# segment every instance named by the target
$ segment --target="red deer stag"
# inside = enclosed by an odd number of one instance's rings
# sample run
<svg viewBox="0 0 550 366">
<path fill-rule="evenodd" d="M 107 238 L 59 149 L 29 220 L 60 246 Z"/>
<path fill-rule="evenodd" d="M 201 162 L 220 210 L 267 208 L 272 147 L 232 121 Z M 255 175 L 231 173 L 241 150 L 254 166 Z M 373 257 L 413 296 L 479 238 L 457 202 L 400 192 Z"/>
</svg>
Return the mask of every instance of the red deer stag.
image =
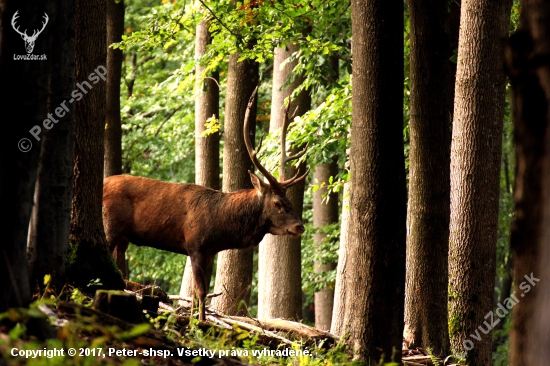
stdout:
<svg viewBox="0 0 550 366">
<path fill-rule="evenodd" d="M 123 269 L 125 255 L 129 242 L 139 246 L 147 246 L 190 256 L 196 292 L 199 300 L 199 319 L 204 320 L 205 316 L 204 303 L 208 288 L 205 272 L 208 264 L 218 252 L 229 249 L 239 249 L 258 245 L 265 234 L 299 236 L 305 231 L 304 227 L 285 194 L 289 187 L 305 179 L 310 169 L 303 175 L 284 180 L 284 164 L 302 156 L 306 149 L 293 156 L 286 156 L 285 142 L 288 125 L 288 106 L 285 112 L 281 138 L 282 151 L 279 182 L 260 162 L 248 135 L 249 114 L 257 91 L 257 87 L 250 99 L 245 115 L 244 126 L 244 140 L 253 165 L 267 178 L 267 184 L 249 170 L 250 177 L 254 188 L 230 193 L 225 193 L 199 185 L 170 183 L 146 178 L 126 175 L 111 176 L 104 180 L 103 195 L 103 213 L 104 227 L 111 251 L 119 268 Z"/>
</svg>

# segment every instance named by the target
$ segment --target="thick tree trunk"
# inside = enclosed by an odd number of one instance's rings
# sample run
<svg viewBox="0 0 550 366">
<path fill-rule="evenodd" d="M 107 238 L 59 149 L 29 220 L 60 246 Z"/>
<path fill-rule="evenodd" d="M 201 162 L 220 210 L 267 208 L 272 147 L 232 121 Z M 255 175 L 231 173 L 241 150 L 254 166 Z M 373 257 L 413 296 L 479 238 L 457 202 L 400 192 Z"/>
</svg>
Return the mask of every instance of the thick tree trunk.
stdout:
<svg viewBox="0 0 550 366">
<path fill-rule="evenodd" d="M 105 132 L 104 145 L 105 149 L 104 160 L 104 178 L 114 175 L 122 174 L 122 159 L 121 140 L 122 136 L 120 108 L 120 88 L 123 57 L 123 53 L 121 49 L 114 49 L 110 47 L 111 44 L 120 42 L 124 31 L 124 0 L 117 3 L 113 0 L 107 0 L 107 56 L 106 107 Z M 124 272 L 125 278 L 128 278 L 128 269 L 126 265 Z"/>
<path fill-rule="evenodd" d="M 452 350 L 456 353 L 465 354 L 469 366 L 491 365 L 491 329 L 485 317 L 493 308 L 493 293 L 495 274 L 501 147 L 504 106 L 505 76 L 502 68 L 494 65 L 503 65 L 503 39 L 507 36 L 511 1 L 489 0 L 478 1 L 464 0 L 461 6 L 461 16 L 455 96 L 455 103 L 451 153 L 451 209 L 449 251 L 449 330 Z"/>
<path fill-rule="evenodd" d="M 62 110 L 63 115 L 52 129 L 44 131 L 37 182 L 35 189 L 35 203 L 31 224 L 28 247 L 29 273 L 31 289 L 44 286 L 43 280 L 46 273 L 51 275 L 51 283 L 59 292 L 65 282 L 65 263 L 67 255 L 73 186 L 74 152 L 75 137 L 74 110 L 70 107 L 68 111 Z M 70 1 L 57 2 L 55 12 L 48 11 L 52 20 L 52 34 L 58 41 L 54 42 L 51 56 L 49 111 L 54 112 L 66 99 L 75 87 L 74 19 L 75 13 L 74 2 Z"/>
<path fill-rule="evenodd" d="M 338 194 L 334 192 L 325 198 L 325 202 L 323 202 L 323 195 L 326 195 L 327 191 L 326 187 L 329 183 L 329 178 L 337 176 L 338 170 L 337 158 L 333 162 L 316 166 L 313 175 L 315 184 L 320 184 L 324 183 L 324 186 L 316 190 L 313 194 L 313 223 L 314 227 L 319 228 L 338 222 Z M 334 289 L 330 288 L 325 288 L 314 294 L 315 304 L 315 327 L 324 330 L 329 331 L 331 326 L 334 297 Z M 336 269 L 336 263 L 323 263 L 317 260 L 314 270 L 318 273 L 330 271 Z M 317 247 L 321 246 L 327 234 L 319 233 L 314 233 L 314 241 Z"/>
<path fill-rule="evenodd" d="M 519 30 L 511 36 L 507 53 L 507 66 L 513 92 L 514 130 L 516 146 L 516 175 L 514 183 L 515 219 L 512 227 L 511 244 L 514 255 L 514 292 L 520 301 L 513 307 L 512 315 L 513 323 L 510 341 L 510 366 L 528 365 L 541 366 L 550 364 L 550 352 L 548 348 L 550 341 L 550 318 L 547 305 L 550 301 L 550 273 L 548 263 L 550 256 L 550 65 L 547 58 L 550 53 L 550 6 L 545 0 L 522 1 L 522 12 Z M 525 276 L 537 278 L 528 281 Z"/>
<path fill-rule="evenodd" d="M 259 273 L 258 280 L 258 318 L 266 319 L 275 318 L 282 318 L 298 320 L 302 318 L 301 258 L 301 239 L 287 236 L 274 236 L 268 233 L 260 244 L 258 264 Z M 303 78 L 297 76 L 288 87 L 281 89 L 284 83 L 288 81 L 290 75 L 298 60 L 287 63 L 281 71 L 280 64 L 300 48 L 296 45 L 287 45 L 288 51 L 279 48 L 275 48 L 273 86 L 270 127 L 270 131 L 275 131 L 282 127 L 284 108 L 284 99 L 290 96 L 291 92 L 303 82 Z M 299 218 L 302 214 L 305 180 L 288 189 L 287 196 L 291 202 Z M 296 109 L 296 116 L 300 116 L 310 109 L 311 98 L 308 92 L 302 91 L 297 98 L 293 100 L 289 109 L 289 114 L 293 114 Z M 302 164 L 299 169 L 301 174 L 305 174 L 305 168 Z M 293 167 L 287 177 L 293 176 L 296 172 Z M 277 258 L 276 262 L 272 258 Z"/>
<path fill-rule="evenodd" d="M 350 158 L 351 169 L 350 230 L 346 250 L 347 268 L 345 303 L 344 325 L 340 335 L 349 334 L 348 344 L 355 358 L 367 363 L 377 363 L 382 360 L 400 362 L 402 342 L 405 280 L 405 250 L 406 190 L 402 128 L 403 120 L 402 106 L 403 100 L 403 2 L 398 0 L 353 0 L 352 4 L 353 74 L 352 120 Z"/>
<path fill-rule="evenodd" d="M 405 338 L 410 347 L 421 346 L 439 356 L 448 355 L 449 347 L 447 307 L 449 218 L 450 192 L 450 161 L 451 127 L 453 108 L 455 64 L 449 60 L 458 42 L 458 22 L 451 21 L 459 18 L 459 7 L 453 2 L 450 13 L 445 2 L 429 0 L 411 0 L 409 4 L 411 28 L 410 78 L 411 82 L 409 199 L 407 217 L 407 266 L 405 308 Z"/>
<path fill-rule="evenodd" d="M 84 288 L 89 284 L 90 280 L 99 278 L 104 288 L 124 289 L 124 281 L 109 251 L 103 227 L 102 212 L 105 114 L 106 93 L 105 78 L 107 71 L 105 67 L 106 61 L 106 0 L 96 0 L 92 1 L 78 0 L 76 6 L 75 40 L 76 50 L 76 85 L 82 95 L 80 100 L 75 100 L 76 143 L 75 148 L 74 187 L 70 233 L 70 247 L 67 262 L 67 274 L 69 281 Z"/>
<path fill-rule="evenodd" d="M 0 189 L 2 246 L 0 250 L 0 312 L 4 312 L 7 308 L 28 306 L 31 298 L 26 253 L 29 224 L 33 202 L 33 195 L 43 134 L 37 134 L 35 138 L 28 132 L 36 126 L 44 131 L 43 121 L 47 118 L 47 109 L 50 61 L 54 39 L 54 34 L 45 29 L 35 44 L 33 52 L 35 56 L 46 55 L 49 59 L 28 61 L 14 59 L 14 55 L 27 55 L 24 42 L 14 31 L 10 25 L 15 13 L 18 12 L 17 24 L 32 24 L 32 28 L 40 29 L 44 21 L 44 14 L 54 18 L 53 9 L 48 9 L 46 3 L 21 2 L 5 0 L 0 7 L 1 24 L 0 61 L 0 84 L 2 88 L 0 98 L 1 107 L 6 113 L 15 112 L 17 118 L 8 119 L 8 113 L 3 118 L 5 127 L 0 138 Z M 15 76 L 18 82 L 12 81 Z"/>
<path fill-rule="evenodd" d="M 196 77 L 195 128 L 195 183 L 218 190 L 219 188 L 219 134 L 218 132 L 205 136 L 200 135 L 206 130 L 205 124 L 208 119 L 214 117 L 219 119 L 219 92 L 218 81 L 219 77 L 217 72 L 213 74 L 204 76 L 203 73 L 205 67 L 198 64 L 195 69 Z M 198 61 L 205 54 L 207 45 L 211 43 L 211 38 L 208 29 L 208 24 L 205 19 L 197 25 L 196 30 L 195 57 Z M 187 258 L 180 291 L 180 296 L 189 297 L 193 295 L 193 277 L 191 267 L 190 258 Z"/>
<path fill-rule="evenodd" d="M 222 191 L 229 192 L 252 187 L 248 170 L 253 170 L 253 166 L 247 151 L 243 138 L 244 117 L 249 99 L 259 80 L 259 66 L 256 62 L 248 60 L 238 62 L 239 54 L 232 54 L 229 60 L 224 130 L 223 183 Z M 215 308 L 227 314 L 244 314 L 245 312 L 239 312 L 239 306 L 242 301 L 248 306 L 252 281 L 253 253 L 254 248 L 239 250 L 228 250 L 218 253 L 215 287 L 215 292 L 220 292 L 224 294 L 213 299 L 212 303 Z M 252 137 L 255 135 L 256 105 L 251 108 L 250 119 L 250 129 L 249 133 Z"/>
</svg>

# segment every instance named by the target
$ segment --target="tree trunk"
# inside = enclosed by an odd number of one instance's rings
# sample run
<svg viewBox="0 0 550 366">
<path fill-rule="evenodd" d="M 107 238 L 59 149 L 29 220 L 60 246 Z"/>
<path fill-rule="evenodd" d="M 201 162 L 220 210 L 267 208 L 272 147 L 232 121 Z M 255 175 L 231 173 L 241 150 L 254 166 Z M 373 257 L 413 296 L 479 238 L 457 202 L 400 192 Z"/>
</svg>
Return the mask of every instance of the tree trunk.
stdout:
<svg viewBox="0 0 550 366">
<path fill-rule="evenodd" d="M 195 69 L 196 81 L 195 126 L 195 183 L 218 190 L 219 188 L 219 134 L 218 132 L 205 136 L 201 136 L 202 132 L 206 130 L 205 124 L 208 119 L 214 117 L 219 119 L 219 90 L 218 83 L 219 77 L 217 71 L 214 74 L 203 76 L 204 66 L 197 64 Z M 208 29 L 208 24 L 206 20 L 202 20 L 196 28 L 195 59 L 200 60 L 206 52 L 207 45 L 211 43 L 211 39 Z M 180 296 L 191 297 L 193 293 L 193 278 L 190 261 L 190 258 L 187 258 L 180 291 Z"/>
<path fill-rule="evenodd" d="M 403 31 L 403 2 L 398 0 L 352 0 L 353 72 L 352 121 L 350 155 L 351 177 L 350 218 L 350 229 L 346 251 L 347 266 L 346 271 L 352 275 L 346 278 L 345 290 L 344 331 L 339 334 L 349 333 L 348 345 L 355 358 L 367 363 L 377 363 L 382 360 L 400 362 L 402 345 L 405 277 L 405 249 L 406 191 L 403 137 Z"/>
<path fill-rule="evenodd" d="M 44 21 L 44 13 L 55 19 L 54 9 L 48 9 L 46 3 L 23 3 L 15 1 L 5 0 L 0 8 L 2 29 L 0 47 L 0 83 L 3 87 L 0 96 L 1 109 L 6 112 L 15 111 L 17 118 L 9 120 L 6 113 L 3 119 L 5 126 L 0 138 L 0 187 L 2 247 L 0 251 L 0 313 L 11 307 L 23 307 L 28 305 L 31 298 L 26 253 L 29 224 L 33 202 L 33 197 L 41 145 L 42 134 L 32 135 L 29 131 L 35 127 L 45 131 L 43 123 L 47 115 L 48 90 L 52 51 L 54 41 L 54 32 L 48 32 L 47 27 L 35 44 L 33 52 L 35 56 L 46 55 L 49 59 L 29 61 L 15 59 L 14 55 L 27 55 L 24 42 L 9 25 L 17 11 L 19 17 L 16 21 L 20 29 L 23 22 L 39 30 Z M 17 77 L 17 82 L 13 82 L 13 77 Z"/>
<path fill-rule="evenodd" d="M 410 78 L 411 82 L 410 105 L 410 156 L 408 209 L 407 216 L 407 267 L 405 305 L 405 338 L 410 347 L 421 346 L 439 356 L 447 355 L 449 350 L 447 303 L 450 184 L 450 161 L 451 127 L 453 108 L 455 64 L 449 60 L 458 42 L 458 21 L 452 22 L 454 18 L 459 19 L 459 7 L 453 2 L 450 13 L 445 2 L 430 0 L 411 0 L 409 4 L 411 28 Z"/>
<path fill-rule="evenodd" d="M 337 176 L 338 170 L 337 158 L 333 162 L 316 166 L 315 170 L 313 174 L 315 184 L 320 184 L 324 183 L 324 186 L 316 190 L 313 194 L 313 223 L 314 227 L 319 228 L 338 222 L 338 194 L 334 192 L 327 197 L 328 201 L 323 202 L 323 196 L 327 191 L 326 187 L 329 183 L 329 178 Z M 325 288 L 314 294 L 315 304 L 315 327 L 324 330 L 329 331 L 331 326 L 334 295 L 334 290 L 330 288 Z M 314 270 L 318 273 L 334 270 L 336 267 L 336 263 L 323 263 L 317 260 Z M 314 241 L 318 247 L 322 244 L 327 234 L 319 233 L 314 233 Z"/>
<path fill-rule="evenodd" d="M 105 66 L 106 60 L 106 0 L 83 1 L 77 0 L 76 5 L 75 39 L 76 51 L 76 85 L 81 95 L 81 101 L 75 96 L 75 116 L 76 132 L 74 182 L 74 191 L 69 242 L 70 246 L 67 261 L 67 275 L 70 282 L 84 288 L 89 284 L 90 280 L 99 278 L 104 288 L 124 289 L 124 281 L 109 251 L 103 227 L 102 214 L 102 200 L 106 89 L 104 80 L 107 73 Z"/>
<path fill-rule="evenodd" d="M 550 352 L 547 347 L 550 342 L 550 317 L 548 313 L 550 273 L 548 263 L 550 256 L 550 87 L 550 65 L 548 61 L 548 55 L 550 51 L 550 7 L 548 2 L 537 0 L 522 2 L 522 10 L 519 30 L 511 36 L 507 50 L 507 66 L 513 92 L 514 131 L 516 147 L 516 175 L 514 184 L 515 220 L 512 226 L 511 245 L 514 255 L 514 292 L 520 301 L 514 306 L 512 312 L 513 322 L 510 340 L 510 366 L 529 365 L 546 365 L 550 363 Z M 537 278 L 540 282 L 534 280 L 528 281 L 525 276 Z"/>
<path fill-rule="evenodd" d="M 456 353 L 465 354 L 469 366 L 491 365 L 491 327 L 486 325 L 486 314 L 493 310 L 493 294 L 495 271 L 501 148 L 504 107 L 505 77 L 502 68 L 494 66 L 503 64 L 503 39 L 507 36 L 511 1 L 489 0 L 478 1 L 464 0 L 461 6 L 461 16 L 455 96 L 455 104 L 451 151 L 451 207 L 449 253 L 449 332 L 452 350 Z M 470 334 L 481 336 L 476 340 Z"/>
<path fill-rule="evenodd" d="M 330 194 L 326 203 L 323 202 L 323 196 L 326 192 L 326 188 L 321 188 L 313 194 L 313 225 L 319 228 L 329 224 L 338 222 L 339 217 L 338 202 L 338 193 L 334 193 Z M 334 301 L 334 288 L 325 288 L 314 294 L 315 326 L 320 329 L 330 331 L 331 326 Z M 329 178 L 338 174 L 338 159 L 335 155 L 332 162 L 316 167 L 313 174 L 315 184 L 321 184 L 323 181 L 325 185 L 329 185 Z M 335 56 L 331 56 L 328 61 L 334 74 L 328 79 L 332 82 L 336 82 L 339 77 L 339 59 Z M 314 270 L 318 273 L 334 270 L 338 263 L 314 263 Z M 314 241 L 319 245 L 323 242 L 325 235 L 319 233 L 314 235 Z"/>
<path fill-rule="evenodd" d="M 224 129 L 223 184 L 222 191 L 229 192 L 252 187 L 248 170 L 253 170 L 253 166 L 247 151 L 243 138 L 244 117 L 249 99 L 259 80 L 259 64 L 249 60 L 238 62 L 239 54 L 230 55 L 229 62 Z M 215 308 L 227 314 L 245 314 L 245 311 L 239 311 L 240 302 L 249 303 L 252 280 L 253 258 L 253 248 L 221 251 L 218 255 L 215 288 L 214 292 L 222 292 L 222 295 L 214 298 L 211 303 Z M 252 137 L 255 135 L 256 105 L 251 108 L 250 119 L 250 129 L 249 133 Z"/>
<path fill-rule="evenodd" d="M 301 239 L 287 236 L 274 236 L 268 233 L 260 244 L 258 263 L 259 274 L 258 279 L 258 318 L 264 319 L 279 318 L 293 319 L 298 320 L 302 318 L 301 258 Z M 292 71 L 297 64 L 297 60 L 287 63 L 281 71 L 280 67 L 282 62 L 300 49 L 298 45 L 287 45 L 288 51 L 276 47 L 274 54 L 274 69 L 270 129 L 271 133 L 282 127 L 284 108 L 284 101 L 303 81 L 303 77 L 296 77 L 290 85 L 281 90 L 283 84 L 288 81 Z M 287 189 L 287 196 L 292 204 L 298 217 L 302 217 L 302 211 L 305 180 Z M 289 110 L 289 114 L 301 115 L 311 108 L 311 97 L 307 91 L 302 91 L 294 101 L 293 99 Z M 303 164 L 299 166 L 300 174 L 305 174 L 305 168 Z M 287 176 L 292 177 L 297 171 L 293 168 Z M 276 262 L 272 258 L 277 258 Z"/>
<path fill-rule="evenodd" d="M 104 160 L 104 178 L 114 175 L 122 174 L 122 158 L 121 141 L 122 137 L 120 107 L 120 90 L 123 53 L 121 49 L 114 49 L 110 47 L 111 44 L 121 42 L 124 31 L 124 1 L 122 0 L 118 3 L 113 0 L 107 0 L 107 69 L 106 92 L 106 108 L 105 131 L 104 145 L 105 149 Z M 124 271 L 125 278 L 128 278 L 128 269 L 126 264 Z"/>
<path fill-rule="evenodd" d="M 73 185 L 74 151 L 75 137 L 74 112 L 71 107 L 67 112 L 61 107 L 56 125 L 50 129 L 43 132 L 43 136 L 37 182 L 35 189 L 35 202 L 30 230 L 28 247 L 29 273 L 31 289 L 44 286 L 44 275 L 51 274 L 50 285 L 59 291 L 65 283 L 65 264 L 67 256 Z M 73 1 L 63 1 L 55 5 L 57 10 L 49 12 L 52 23 L 52 36 L 61 41 L 54 42 L 51 56 L 51 76 L 49 88 L 49 111 L 53 112 L 62 105 L 75 87 L 74 40 L 74 22 L 75 10 Z"/>
<path fill-rule="evenodd" d="M 340 228 L 340 241 L 334 293 L 333 308 L 330 332 L 337 335 L 345 334 L 344 320 L 345 312 L 346 296 L 349 292 L 346 285 L 349 282 L 347 277 L 348 273 L 347 268 L 348 262 L 346 249 L 349 244 L 350 218 L 350 181 L 344 183 L 342 203 L 342 214 Z M 349 171 L 349 160 L 345 165 Z M 349 156 L 349 151 L 347 151 L 347 156 Z"/>
</svg>

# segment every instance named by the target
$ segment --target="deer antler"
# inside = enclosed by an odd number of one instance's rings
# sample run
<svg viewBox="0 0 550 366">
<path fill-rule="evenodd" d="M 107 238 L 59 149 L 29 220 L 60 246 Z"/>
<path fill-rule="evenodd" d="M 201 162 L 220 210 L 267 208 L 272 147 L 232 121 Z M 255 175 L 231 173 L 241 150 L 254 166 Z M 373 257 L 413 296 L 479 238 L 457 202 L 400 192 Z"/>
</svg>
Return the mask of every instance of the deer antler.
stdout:
<svg viewBox="0 0 550 366">
<path fill-rule="evenodd" d="M 294 155 L 288 156 L 286 153 L 286 136 L 289 124 L 288 111 L 290 104 L 290 99 L 284 113 L 281 140 L 281 155 L 279 181 L 260 163 L 257 154 L 262 143 L 262 138 L 260 141 L 258 150 L 255 150 L 249 136 L 249 119 L 250 113 L 258 88 L 257 86 L 250 97 L 244 119 L 244 138 L 248 153 L 255 167 L 263 174 L 270 184 L 272 188 L 277 188 L 283 190 L 301 181 L 306 178 L 310 170 L 309 167 L 303 176 L 298 177 L 299 171 L 292 178 L 285 180 L 284 165 L 290 161 L 298 159 L 306 153 L 308 147 L 307 143 L 303 150 Z"/>
<path fill-rule="evenodd" d="M 249 125 L 250 113 L 252 107 L 257 93 L 258 85 L 254 90 L 251 96 L 245 113 L 244 122 L 244 126 L 243 131 L 245 144 L 249 155 L 251 159 L 253 164 L 264 176 L 268 181 L 272 188 L 279 187 L 279 183 L 275 177 L 261 164 L 257 156 L 257 152 L 259 151 L 261 144 L 261 140 L 258 149 L 258 151 L 254 149 L 253 144 L 250 139 L 249 129 Z"/>
<path fill-rule="evenodd" d="M 308 168 L 306 172 L 302 176 L 298 177 L 299 171 L 291 178 L 285 181 L 285 175 L 284 168 L 286 164 L 290 161 L 298 159 L 302 157 L 306 153 L 308 148 L 308 144 L 307 143 L 303 150 L 293 155 L 288 156 L 286 152 L 286 137 L 288 130 L 289 123 L 288 112 L 290 107 L 291 101 L 289 96 L 289 101 L 284 111 L 283 117 L 283 121 L 281 139 L 281 157 L 279 169 L 279 179 L 282 181 L 279 183 L 282 187 L 287 188 L 303 180 L 309 173 L 310 169 Z M 292 118 L 296 114 L 297 108 L 294 112 Z"/>
<path fill-rule="evenodd" d="M 40 33 L 44 30 L 49 20 L 49 18 L 45 12 L 44 16 L 45 20 L 42 25 L 42 29 L 33 31 L 33 35 L 28 38 L 35 39 L 36 39 Z"/>
<path fill-rule="evenodd" d="M 12 19 L 11 24 L 13 29 L 19 34 L 23 37 L 28 37 L 27 33 L 26 35 L 26 30 L 23 32 L 19 31 L 19 27 L 17 26 L 16 28 L 16 20 L 19 16 L 18 13 L 18 9 L 13 16 Z"/>
</svg>

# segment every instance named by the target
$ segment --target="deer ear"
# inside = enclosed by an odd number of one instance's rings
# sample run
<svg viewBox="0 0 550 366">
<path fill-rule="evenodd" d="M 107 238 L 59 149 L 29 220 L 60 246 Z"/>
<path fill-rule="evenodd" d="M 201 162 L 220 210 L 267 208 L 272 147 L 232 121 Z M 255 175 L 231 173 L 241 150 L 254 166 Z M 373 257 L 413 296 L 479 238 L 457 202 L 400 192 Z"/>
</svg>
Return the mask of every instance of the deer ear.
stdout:
<svg viewBox="0 0 550 366">
<path fill-rule="evenodd" d="M 251 181 L 254 187 L 258 192 L 259 195 L 263 195 L 266 191 L 268 185 L 262 181 L 259 177 L 249 170 L 248 171 L 251 177 Z"/>
</svg>

